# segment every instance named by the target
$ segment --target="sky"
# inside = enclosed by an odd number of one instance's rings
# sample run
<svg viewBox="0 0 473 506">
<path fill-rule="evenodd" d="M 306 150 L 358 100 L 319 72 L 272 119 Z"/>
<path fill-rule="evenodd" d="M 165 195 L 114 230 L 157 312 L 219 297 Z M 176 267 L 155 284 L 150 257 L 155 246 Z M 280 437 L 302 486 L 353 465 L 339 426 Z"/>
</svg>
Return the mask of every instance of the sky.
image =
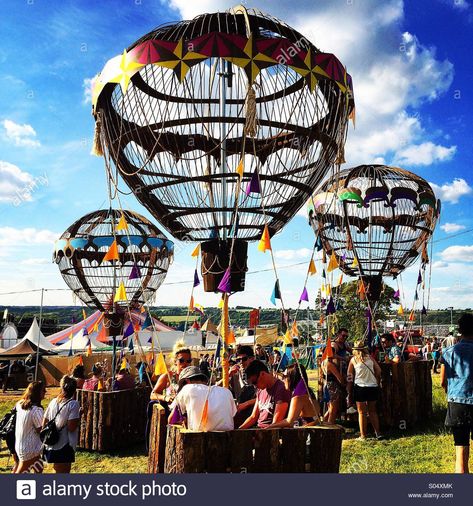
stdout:
<svg viewBox="0 0 473 506">
<path fill-rule="evenodd" d="M 3 0 L 0 36 L 0 305 L 37 305 L 40 301 L 39 288 L 46 288 L 45 305 L 67 305 L 75 302 L 51 259 L 54 241 L 76 220 L 87 213 L 108 206 L 103 159 L 90 155 L 94 127 L 90 99 L 90 81 L 103 67 L 107 60 L 123 52 L 124 48 L 160 24 L 190 18 L 204 12 L 224 11 L 233 5 L 223 0 L 102 0 Z M 356 128 L 349 127 L 345 156 L 348 168 L 363 163 L 382 163 L 400 166 L 427 179 L 442 202 L 442 214 L 434 236 L 429 308 L 472 307 L 473 277 L 468 275 L 473 266 L 473 179 L 472 122 L 473 110 L 471 53 L 473 49 L 473 2 L 462 0 L 301 0 L 291 3 L 279 0 L 257 0 L 243 4 L 260 9 L 292 25 L 323 51 L 336 54 L 353 77 L 356 105 Z M 272 241 L 285 307 L 296 307 L 302 289 L 314 239 L 303 209 Z M 246 292 L 231 296 L 230 305 L 250 305 L 268 307 L 274 280 L 269 253 L 263 254 L 250 245 Z M 175 260 L 155 300 L 156 305 L 188 305 L 195 263 L 190 254 L 193 246 L 177 244 Z M 407 270 L 401 279 L 407 307 L 412 303 L 419 265 Z M 215 307 L 219 297 L 198 287 L 194 295 L 197 303 Z M 132 195 L 123 200 L 122 205 L 152 218 Z M 317 275 L 310 279 L 307 288 L 312 302 L 320 282 Z"/>
</svg>

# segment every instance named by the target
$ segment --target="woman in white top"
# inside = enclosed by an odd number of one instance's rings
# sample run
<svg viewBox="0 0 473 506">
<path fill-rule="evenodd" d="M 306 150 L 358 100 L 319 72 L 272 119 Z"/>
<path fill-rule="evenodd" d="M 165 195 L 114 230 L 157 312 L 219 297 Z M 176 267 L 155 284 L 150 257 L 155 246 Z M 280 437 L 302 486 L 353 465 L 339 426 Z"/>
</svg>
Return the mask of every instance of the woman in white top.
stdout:
<svg viewBox="0 0 473 506">
<path fill-rule="evenodd" d="M 71 469 L 71 465 L 75 460 L 75 450 L 77 445 L 78 433 L 78 426 L 80 418 L 80 403 L 73 399 L 77 388 L 77 381 L 71 376 L 63 376 L 60 383 L 61 389 L 59 396 L 52 400 L 45 412 L 43 427 L 53 418 L 59 433 L 59 439 L 57 443 L 51 446 L 45 444 L 44 458 L 49 463 L 53 463 L 55 473 L 69 473 Z"/>
<path fill-rule="evenodd" d="M 376 439 L 381 439 L 379 420 L 376 407 L 379 394 L 379 387 L 381 376 L 381 369 L 375 360 L 370 357 L 368 350 L 363 341 L 356 341 L 353 350 L 353 356 L 349 363 L 347 374 L 348 404 L 352 405 L 354 400 L 356 403 L 358 414 L 360 430 L 360 440 L 366 439 L 367 427 L 367 416 L 373 427 Z"/>
<path fill-rule="evenodd" d="M 30 472 L 41 473 L 43 469 L 40 458 L 42 445 L 39 435 L 42 427 L 43 411 L 41 403 L 45 396 L 45 387 L 41 381 L 30 383 L 26 389 L 21 399 L 16 405 L 15 446 L 15 451 L 19 462 L 14 466 L 14 473 L 19 473 Z"/>
</svg>

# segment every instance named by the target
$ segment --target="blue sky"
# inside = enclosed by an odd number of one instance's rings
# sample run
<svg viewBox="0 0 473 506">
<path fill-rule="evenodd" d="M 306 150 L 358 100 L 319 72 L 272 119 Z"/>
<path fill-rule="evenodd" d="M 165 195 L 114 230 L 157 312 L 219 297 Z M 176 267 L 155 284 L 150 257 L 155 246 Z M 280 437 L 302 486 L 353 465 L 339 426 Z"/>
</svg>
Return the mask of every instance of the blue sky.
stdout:
<svg viewBox="0 0 473 506">
<path fill-rule="evenodd" d="M 162 23 L 232 6 L 228 2 L 216 0 L 195 1 L 107 0 L 100 2 L 81 0 L 3 0 L 0 42 L 0 293 L 44 288 L 66 288 L 55 265 L 51 263 L 52 243 L 76 218 L 107 205 L 103 160 L 89 155 L 94 129 L 87 83 L 109 59 L 123 51 L 131 42 Z M 443 202 L 443 212 L 435 236 L 430 307 L 472 307 L 473 280 L 467 274 L 473 265 L 473 191 L 471 134 L 473 109 L 471 53 L 473 49 L 473 5 L 463 0 L 385 0 L 299 1 L 291 4 L 278 0 L 258 0 L 250 4 L 287 21 L 323 50 L 335 53 L 353 76 L 357 108 L 356 129 L 350 128 L 346 149 L 347 166 L 375 162 L 399 165 L 428 179 Z M 296 307 L 314 240 L 312 232 L 301 212 L 273 241 L 277 264 L 282 267 L 303 262 L 301 266 L 280 268 L 281 287 L 287 307 Z M 263 271 L 270 266 L 269 254 L 263 255 L 250 247 L 249 270 L 247 292 L 232 297 L 231 303 L 268 306 L 275 275 Z M 187 304 L 191 287 L 193 267 L 189 247 L 181 248 L 157 297 L 156 304 Z M 38 293 L 0 296 L 0 304 L 39 304 Z M 402 277 L 408 307 L 411 302 L 417 274 L 416 267 Z M 73 299 L 68 292 L 46 292 L 45 304 L 71 304 Z M 194 298 L 203 305 L 216 305 L 216 296 L 198 289 Z M 123 204 L 150 217 L 134 198 L 128 197 Z M 312 298 L 321 281 L 316 277 L 309 280 L 308 291 Z"/>
</svg>

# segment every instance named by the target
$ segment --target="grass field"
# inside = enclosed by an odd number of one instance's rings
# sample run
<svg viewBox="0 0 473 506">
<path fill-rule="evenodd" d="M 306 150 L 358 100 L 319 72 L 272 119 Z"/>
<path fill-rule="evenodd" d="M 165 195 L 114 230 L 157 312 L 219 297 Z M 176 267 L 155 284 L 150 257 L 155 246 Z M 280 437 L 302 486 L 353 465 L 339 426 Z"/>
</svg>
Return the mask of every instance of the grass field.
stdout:
<svg viewBox="0 0 473 506">
<path fill-rule="evenodd" d="M 400 431 L 390 434 L 386 441 L 356 441 L 357 434 L 355 428 L 348 427 L 346 437 L 343 443 L 341 466 L 341 473 L 451 473 L 454 468 L 454 450 L 452 437 L 443 429 L 443 422 L 446 406 L 445 395 L 439 384 L 439 375 L 434 375 L 433 380 L 433 415 L 421 431 Z M 147 458 L 143 446 L 139 445 L 121 453 L 101 454 L 78 451 L 76 455 L 76 462 L 73 467 L 73 472 L 80 473 L 145 473 L 147 468 Z M 0 395 L 0 416 L 4 415 L 12 407 L 19 397 L 9 393 Z M 8 452 L 3 444 L 0 454 L 0 473 L 9 473 L 11 466 L 8 457 Z M 45 404 L 57 393 L 57 389 L 49 389 Z M 49 465 L 44 472 L 51 472 Z"/>
</svg>

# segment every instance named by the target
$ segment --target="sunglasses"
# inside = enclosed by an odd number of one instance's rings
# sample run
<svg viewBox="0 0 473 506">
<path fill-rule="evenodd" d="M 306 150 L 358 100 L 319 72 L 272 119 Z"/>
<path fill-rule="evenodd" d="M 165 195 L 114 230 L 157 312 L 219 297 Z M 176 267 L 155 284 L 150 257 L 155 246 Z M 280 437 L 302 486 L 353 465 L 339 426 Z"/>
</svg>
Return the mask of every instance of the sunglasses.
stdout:
<svg viewBox="0 0 473 506">
<path fill-rule="evenodd" d="M 180 358 L 178 359 L 179 363 L 192 363 L 192 359 L 188 359 Z"/>
<path fill-rule="evenodd" d="M 248 360 L 248 356 L 244 356 L 246 357 L 238 357 L 236 360 L 237 363 L 242 363 L 247 361 Z"/>
</svg>

